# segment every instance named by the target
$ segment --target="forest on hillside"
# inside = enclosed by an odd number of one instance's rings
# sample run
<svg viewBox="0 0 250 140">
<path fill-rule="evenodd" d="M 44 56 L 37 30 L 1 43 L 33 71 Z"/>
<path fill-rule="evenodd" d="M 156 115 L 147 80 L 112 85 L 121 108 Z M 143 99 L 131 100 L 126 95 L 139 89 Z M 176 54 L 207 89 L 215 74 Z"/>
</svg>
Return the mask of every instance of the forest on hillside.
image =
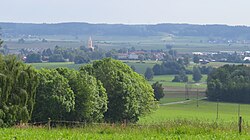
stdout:
<svg viewBox="0 0 250 140">
<path fill-rule="evenodd" d="M 81 35 L 91 35 L 122 36 L 153 36 L 158 35 L 169 34 L 179 36 L 198 36 L 215 37 L 219 37 L 229 39 L 246 39 L 246 40 L 250 39 L 250 27 L 244 26 L 238 26 L 216 25 L 204 25 L 182 24 L 171 24 L 167 23 L 163 24 L 148 25 L 144 24 L 138 25 L 113 24 L 98 24 L 80 23 L 74 22 L 76 23 L 68 23 L 46 24 L 42 24 L 20 23 L 4 23 L 0 23 L 2 35 L 8 37 L 12 36 L 29 35 L 76 35 L 74 36 Z"/>
</svg>

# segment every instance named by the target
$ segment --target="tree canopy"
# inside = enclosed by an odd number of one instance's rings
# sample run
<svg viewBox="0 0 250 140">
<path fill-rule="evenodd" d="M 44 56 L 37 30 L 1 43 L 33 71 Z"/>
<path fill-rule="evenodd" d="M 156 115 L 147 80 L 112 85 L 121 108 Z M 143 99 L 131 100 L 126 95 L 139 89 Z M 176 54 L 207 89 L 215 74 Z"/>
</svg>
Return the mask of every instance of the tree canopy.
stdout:
<svg viewBox="0 0 250 140">
<path fill-rule="evenodd" d="M 30 54 L 26 56 L 27 58 L 26 59 L 26 63 L 41 63 L 42 62 L 41 55 L 36 53 L 31 53 L 33 54 Z"/>
<path fill-rule="evenodd" d="M 193 79 L 195 82 L 199 82 L 200 81 L 202 77 L 201 72 L 199 68 L 194 66 L 193 69 Z"/>
<path fill-rule="evenodd" d="M 158 82 L 153 83 L 152 87 L 154 90 L 155 99 L 158 101 L 162 98 L 164 97 L 164 87 L 163 89 L 162 84 L 157 81 Z"/>
<path fill-rule="evenodd" d="M 63 76 L 69 80 L 69 84 L 74 93 L 75 99 L 75 107 L 73 111 L 69 114 L 67 120 L 73 120 L 90 122 L 103 120 L 103 115 L 107 110 L 107 96 L 106 89 L 105 89 L 100 81 L 96 80 L 96 78 L 88 74 L 84 71 L 80 71 L 71 70 L 67 68 L 57 68 L 57 71 Z"/>
<path fill-rule="evenodd" d="M 37 72 L 33 67 L 26 65 L 13 56 L 7 56 L 3 58 L 0 54 L 0 126 L 5 125 L 12 125 L 16 123 L 24 123 L 29 121 L 27 120 L 30 120 L 33 109 L 35 103 L 36 89 L 38 85 L 38 81 Z"/>
<path fill-rule="evenodd" d="M 147 80 L 152 80 L 154 75 L 154 73 L 152 69 L 153 68 L 149 68 L 149 66 L 146 70 L 145 74 L 144 75 Z"/>
<path fill-rule="evenodd" d="M 73 92 L 68 83 L 68 80 L 61 75 L 54 69 L 41 69 L 38 74 L 39 78 L 39 84 L 37 89 L 36 102 L 32 119 L 35 121 L 44 121 L 48 119 L 48 118 L 61 120 L 66 119 L 65 114 L 73 110 L 75 106 L 75 97 Z"/>
<path fill-rule="evenodd" d="M 105 58 L 105 59 L 93 62 L 93 64 L 85 66 L 81 68 L 82 71 L 86 71 L 101 81 L 106 89 L 108 96 L 108 111 L 104 114 L 107 121 L 116 122 L 120 122 L 124 120 L 131 121 L 129 122 L 134 122 L 138 121 L 139 117 L 146 114 L 150 112 L 157 107 L 156 103 L 154 99 L 154 95 L 152 87 L 147 82 L 144 78 L 135 72 L 128 66 L 120 61 L 115 60 L 110 58 Z"/>
<path fill-rule="evenodd" d="M 19 123 L 35 122 L 46 121 L 49 117 L 53 120 L 62 120 L 92 122 L 100 122 L 104 121 L 111 122 L 120 122 L 125 120 L 128 122 L 134 122 L 138 121 L 139 117 L 148 114 L 157 107 L 157 103 L 154 97 L 154 91 L 150 84 L 140 75 L 135 72 L 127 65 L 119 61 L 108 58 L 94 62 L 90 64 L 83 66 L 79 71 L 66 68 L 48 69 L 35 70 L 31 65 L 27 65 L 20 61 L 15 56 L 6 56 L 4 57 L 0 55 L 0 126 L 10 126 Z"/>
<path fill-rule="evenodd" d="M 213 100 L 214 101 L 218 100 L 222 101 L 233 102 L 250 103 L 250 67 L 249 67 L 242 65 L 237 65 L 239 66 L 233 65 L 225 65 L 215 70 L 211 73 L 208 76 L 207 85 L 208 85 L 207 89 L 207 93 L 206 93 L 209 100 Z"/>
</svg>

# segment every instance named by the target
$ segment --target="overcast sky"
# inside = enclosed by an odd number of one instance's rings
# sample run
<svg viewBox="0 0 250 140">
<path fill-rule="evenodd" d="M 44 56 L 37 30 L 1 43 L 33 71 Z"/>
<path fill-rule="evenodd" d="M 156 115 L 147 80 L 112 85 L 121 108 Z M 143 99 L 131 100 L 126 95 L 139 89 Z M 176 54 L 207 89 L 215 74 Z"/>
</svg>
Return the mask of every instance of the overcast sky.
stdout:
<svg viewBox="0 0 250 140">
<path fill-rule="evenodd" d="M 115 23 L 138 24 L 169 23 L 183 23 L 206 24 L 218 24 L 241 25 L 246 25 L 250 26 L 250 20 L 249 16 L 250 12 L 250 0 L 0 0 L 0 22 L 10 22 L 33 23 L 47 23 L 70 22 L 79 22 L 102 23 Z"/>
</svg>

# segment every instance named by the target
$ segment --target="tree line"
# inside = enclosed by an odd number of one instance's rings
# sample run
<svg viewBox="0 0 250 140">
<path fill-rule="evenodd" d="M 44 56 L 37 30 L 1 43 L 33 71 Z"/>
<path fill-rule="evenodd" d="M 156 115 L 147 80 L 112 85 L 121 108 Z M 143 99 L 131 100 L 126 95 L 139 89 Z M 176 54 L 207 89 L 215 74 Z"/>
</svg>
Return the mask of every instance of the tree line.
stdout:
<svg viewBox="0 0 250 140">
<path fill-rule="evenodd" d="M 250 103 L 250 67 L 248 67 L 244 65 L 225 65 L 217 69 L 208 75 L 207 84 L 207 93 L 206 93 L 209 100 L 216 101 L 216 100 L 229 102 Z"/>
<path fill-rule="evenodd" d="M 144 78 L 135 72 L 128 66 L 117 60 L 106 58 L 102 60 L 94 61 L 93 63 L 83 66 L 78 70 L 72 70 L 67 68 L 47 69 L 36 70 L 31 65 L 27 65 L 20 61 L 14 56 L 0 56 L 0 126 L 10 126 L 19 123 L 46 121 L 49 118 L 56 120 L 83 121 L 88 122 L 120 122 L 125 120 L 128 122 L 134 122 L 138 121 L 139 117 L 147 114 L 157 108 L 157 103 L 154 97 L 154 93 L 153 89 Z"/>
<path fill-rule="evenodd" d="M 220 38 L 231 39 L 236 39 L 249 40 L 250 28 L 246 26 L 238 26 L 216 25 L 202 25 L 180 24 L 167 24 L 145 25 L 134 25 L 112 24 L 100 24 L 78 23 L 68 23 L 48 24 L 44 24 L 16 23 L 0 23 L 0 27 L 2 27 L 4 36 L 22 36 L 24 35 L 27 36 L 32 35 L 36 36 L 49 35 L 71 35 L 77 38 L 78 36 L 85 35 L 113 36 L 152 36 L 166 34 L 172 34 L 176 36 L 195 36 Z"/>
</svg>

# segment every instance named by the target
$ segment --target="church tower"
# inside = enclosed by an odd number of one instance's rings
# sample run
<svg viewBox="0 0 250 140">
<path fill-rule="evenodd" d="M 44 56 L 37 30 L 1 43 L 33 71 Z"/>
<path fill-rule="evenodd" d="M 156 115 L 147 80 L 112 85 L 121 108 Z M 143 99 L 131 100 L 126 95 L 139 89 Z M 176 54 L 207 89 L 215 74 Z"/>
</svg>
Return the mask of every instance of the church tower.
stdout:
<svg viewBox="0 0 250 140">
<path fill-rule="evenodd" d="M 88 48 L 93 51 L 94 51 L 94 49 L 92 39 L 93 38 L 89 37 L 88 44 Z"/>
</svg>

